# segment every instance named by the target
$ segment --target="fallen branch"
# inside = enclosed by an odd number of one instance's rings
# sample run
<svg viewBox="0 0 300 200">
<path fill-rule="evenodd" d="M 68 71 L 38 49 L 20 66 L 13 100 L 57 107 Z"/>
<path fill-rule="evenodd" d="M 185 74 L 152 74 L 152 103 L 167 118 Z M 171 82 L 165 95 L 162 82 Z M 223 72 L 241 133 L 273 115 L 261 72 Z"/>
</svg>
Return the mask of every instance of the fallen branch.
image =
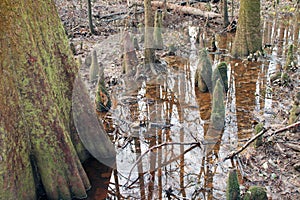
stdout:
<svg viewBox="0 0 300 200">
<path fill-rule="evenodd" d="M 264 129 L 253 137 L 241 147 L 236 151 L 234 151 L 229 154 L 225 157 L 223 161 L 228 160 L 226 159 L 231 159 L 238 154 L 248 147 L 249 145 L 259 137 L 263 135 L 266 131 L 270 129 L 268 128 L 269 129 L 263 128 Z"/>
<path fill-rule="evenodd" d="M 138 14 L 144 13 L 144 9 L 140 9 L 140 10 L 135 11 L 137 12 L 132 11 L 128 12 L 129 11 L 123 11 L 109 14 L 101 16 L 99 14 L 93 15 L 96 19 L 97 18 L 101 20 L 102 19 L 113 18 L 114 20 L 115 16 L 123 15 L 127 15 Z"/>
<path fill-rule="evenodd" d="M 226 159 L 231 159 L 238 154 L 248 147 L 249 145 L 259 137 L 261 136 L 271 128 L 262 128 L 264 129 L 253 137 L 240 148 L 236 151 L 234 151 L 229 154 L 225 157 L 223 161 L 228 160 Z M 296 127 L 299 126 L 300 126 L 300 121 L 285 127 L 273 132 L 266 137 L 283 132 Z"/>
<path fill-rule="evenodd" d="M 197 8 L 184 6 L 176 5 L 178 4 L 167 3 L 167 8 L 171 10 L 175 10 L 181 12 L 185 14 L 195 15 L 196 16 L 200 16 L 211 19 L 216 18 L 221 18 L 222 16 L 223 15 L 214 12 L 204 11 Z M 151 3 L 153 7 L 164 7 L 164 3 L 160 1 L 152 1 Z"/>
<path fill-rule="evenodd" d="M 278 130 L 273 132 L 269 135 L 267 136 L 272 136 L 272 135 L 280 133 L 293 128 L 300 126 L 300 121 L 297 122 L 292 124 L 288 126 L 282 128 Z"/>
<path fill-rule="evenodd" d="M 298 144 L 286 143 L 284 145 L 294 150 L 295 151 L 296 151 L 300 152 L 300 146 L 298 142 Z"/>
<path fill-rule="evenodd" d="M 201 3 L 205 3 L 205 4 L 209 2 L 209 0 L 186 0 L 188 1 L 183 1 L 177 4 L 183 6 L 187 6 L 188 4 L 191 5 Z"/>
</svg>

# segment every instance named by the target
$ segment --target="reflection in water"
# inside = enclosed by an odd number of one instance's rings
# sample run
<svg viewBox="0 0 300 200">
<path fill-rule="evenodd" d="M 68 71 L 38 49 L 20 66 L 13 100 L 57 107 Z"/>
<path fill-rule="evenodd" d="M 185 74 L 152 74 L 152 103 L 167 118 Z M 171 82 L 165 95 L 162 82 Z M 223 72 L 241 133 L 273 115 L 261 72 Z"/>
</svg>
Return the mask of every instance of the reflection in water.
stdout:
<svg viewBox="0 0 300 200">
<path fill-rule="evenodd" d="M 111 175 L 112 171 L 113 170 L 108 167 L 100 163 L 95 159 L 91 158 L 86 161 L 85 160 L 84 166 L 86 172 L 87 170 L 87 174 L 92 185 L 92 187 L 88 192 L 88 200 L 101 199 L 105 199 L 107 195 L 109 182 Z"/>
<path fill-rule="evenodd" d="M 194 86 L 194 77 L 197 64 L 197 47 L 192 43 L 189 63 L 185 62 L 184 67 L 168 66 L 168 73 L 160 75 L 157 79 L 150 82 L 142 82 L 138 87 L 127 85 L 115 89 L 113 94 L 118 101 L 111 112 L 111 125 L 114 130 L 112 138 L 117 150 L 117 169 L 113 170 L 108 189 L 107 199 L 224 199 L 226 187 L 226 180 L 228 169 L 235 166 L 236 162 L 221 162 L 227 154 L 241 145 L 240 141 L 247 139 L 252 136 L 252 121 L 261 121 L 260 117 L 268 118 L 272 116 L 272 92 L 270 88 L 270 76 L 281 69 L 281 62 L 285 54 L 284 50 L 293 36 L 294 42 L 297 36 L 290 33 L 291 29 L 299 34 L 298 24 L 292 29 L 275 20 L 267 20 L 264 24 L 264 43 L 273 45 L 266 52 L 269 59 L 265 61 L 255 62 L 242 62 L 223 55 L 231 48 L 232 36 L 220 35 L 218 45 L 223 54 L 213 56 L 214 67 L 222 61 L 228 62 L 228 71 L 229 89 L 226 95 L 225 104 L 225 126 L 223 131 L 218 131 L 211 128 L 210 123 L 212 96 L 208 93 L 200 93 Z M 279 35 L 279 40 L 273 40 Z"/>
<path fill-rule="evenodd" d="M 260 68 L 259 63 L 250 62 L 246 65 L 237 61 L 232 61 L 232 73 L 234 77 L 235 85 L 236 107 L 237 120 L 238 122 L 239 139 L 243 140 L 248 138 L 252 132 L 252 128 L 251 121 L 253 121 L 254 116 L 252 114 L 255 108 L 255 96 L 257 79 Z"/>
</svg>

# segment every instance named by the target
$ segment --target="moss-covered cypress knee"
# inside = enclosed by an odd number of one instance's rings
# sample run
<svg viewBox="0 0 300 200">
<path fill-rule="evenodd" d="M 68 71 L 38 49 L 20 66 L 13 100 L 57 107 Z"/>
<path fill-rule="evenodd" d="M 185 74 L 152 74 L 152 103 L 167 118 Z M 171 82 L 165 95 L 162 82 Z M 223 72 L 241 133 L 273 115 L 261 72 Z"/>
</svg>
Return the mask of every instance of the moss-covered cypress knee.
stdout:
<svg viewBox="0 0 300 200">
<path fill-rule="evenodd" d="M 108 111 L 111 107 L 111 100 L 108 92 L 105 86 L 104 80 L 102 80 L 99 78 L 97 86 L 96 97 L 95 99 L 96 109 L 99 112 L 103 112 Z"/>
<path fill-rule="evenodd" d="M 97 56 L 96 50 L 93 50 L 92 57 L 91 65 L 90 68 L 90 72 L 89 77 L 90 81 L 94 81 L 97 80 L 97 76 L 99 72 L 99 68 Z"/>
<path fill-rule="evenodd" d="M 263 129 L 264 124 L 262 123 L 260 123 L 256 125 L 255 128 L 255 134 L 256 134 L 260 133 Z M 255 147 L 258 147 L 262 145 L 263 143 L 263 139 L 262 141 L 263 137 L 264 136 L 261 136 L 257 138 L 255 142 Z"/>
<path fill-rule="evenodd" d="M 264 187 L 256 186 L 251 186 L 247 192 L 246 193 L 243 199 L 244 200 L 268 200 L 267 194 L 265 189 Z"/>
<path fill-rule="evenodd" d="M 237 172 L 234 168 L 234 170 L 231 170 L 229 173 L 227 184 L 226 197 L 227 200 L 239 200 L 241 199 L 240 195 L 240 191 Z"/>
<path fill-rule="evenodd" d="M 198 88 L 200 91 L 201 92 L 211 92 L 212 90 L 212 79 L 211 81 L 212 75 L 212 65 L 210 59 L 206 50 L 205 49 L 201 49 L 199 55 L 199 61 L 196 72 L 195 78 L 195 82 L 198 87 Z"/>
<path fill-rule="evenodd" d="M 130 36 L 128 32 L 126 32 L 124 33 L 123 42 L 124 51 L 123 58 L 123 73 L 130 74 L 135 74 L 136 72 L 136 68 L 138 64 L 138 61 L 135 50 L 134 45 L 131 40 Z"/>
<path fill-rule="evenodd" d="M 220 62 L 222 63 L 219 63 L 217 67 L 213 72 L 212 79 L 213 87 L 213 89 L 216 84 L 217 80 L 220 79 L 222 84 L 223 84 L 225 92 L 229 91 L 228 90 L 228 83 L 227 68 L 227 64 L 224 62 Z"/>
<path fill-rule="evenodd" d="M 223 129 L 225 120 L 225 115 L 224 96 L 224 90 L 223 85 L 222 85 L 220 80 L 218 80 L 214 89 L 213 96 L 212 112 L 211 117 L 211 123 L 213 128 L 219 130 Z"/>
<path fill-rule="evenodd" d="M 91 54 L 88 54 L 86 57 L 84 62 L 85 66 L 90 67 L 90 66 L 92 62 L 92 58 Z"/>
</svg>

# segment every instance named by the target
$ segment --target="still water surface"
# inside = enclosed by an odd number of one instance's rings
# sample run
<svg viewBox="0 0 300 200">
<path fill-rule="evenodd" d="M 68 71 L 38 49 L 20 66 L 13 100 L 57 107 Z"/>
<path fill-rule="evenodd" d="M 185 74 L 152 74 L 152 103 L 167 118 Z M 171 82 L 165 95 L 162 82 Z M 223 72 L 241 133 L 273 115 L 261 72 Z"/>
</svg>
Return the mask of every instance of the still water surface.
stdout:
<svg viewBox="0 0 300 200">
<path fill-rule="evenodd" d="M 274 104 L 270 87 L 270 76 L 282 69 L 285 61 L 286 50 L 291 41 L 298 46 L 299 28 L 291 23 L 279 23 L 277 19 L 269 19 L 264 22 L 263 44 L 271 44 L 271 48 L 266 50 L 267 58 L 257 62 L 252 62 L 236 60 L 225 54 L 210 54 L 214 69 L 220 62 L 226 62 L 228 66 L 228 81 L 229 89 L 224 98 L 225 111 L 224 128 L 220 130 L 216 130 L 210 126 L 211 108 L 213 98 L 211 93 L 200 93 L 194 85 L 194 78 L 197 65 L 197 51 L 192 51 L 188 58 L 189 62 L 175 63 L 168 67 L 167 73 L 157 76 L 152 80 L 131 84 L 129 80 L 113 91 L 113 96 L 117 100 L 109 114 L 105 115 L 109 134 L 117 150 L 117 161 L 115 170 L 104 166 L 100 166 L 93 159 L 86 163 L 86 169 L 94 186 L 89 194 L 89 199 L 225 199 L 226 181 L 228 170 L 239 166 L 238 160 L 222 162 L 230 151 L 235 150 L 254 134 L 253 129 L 255 123 L 263 120 L 268 124 L 268 119 L 275 115 L 272 108 Z M 217 38 L 219 49 L 230 51 L 232 44 L 232 35 L 219 34 Z M 299 61 L 299 51 L 296 55 Z"/>
</svg>

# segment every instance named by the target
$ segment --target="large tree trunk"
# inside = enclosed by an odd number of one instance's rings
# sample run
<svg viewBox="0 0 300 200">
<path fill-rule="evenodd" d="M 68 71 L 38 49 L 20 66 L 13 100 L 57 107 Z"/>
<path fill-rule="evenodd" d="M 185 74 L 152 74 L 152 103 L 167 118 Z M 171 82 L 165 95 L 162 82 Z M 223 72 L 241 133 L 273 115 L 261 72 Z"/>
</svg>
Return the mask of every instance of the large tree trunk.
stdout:
<svg viewBox="0 0 300 200">
<path fill-rule="evenodd" d="M 249 55 L 249 53 L 253 53 L 262 48 L 262 38 L 260 20 L 260 0 L 241 0 L 240 3 L 239 17 L 237 31 L 235 38 L 235 40 L 233 46 L 233 50 L 232 54 L 236 57 Z"/>
<path fill-rule="evenodd" d="M 0 95 L 0 199 L 36 199 L 41 188 L 45 190 L 48 199 L 70 199 L 74 197 L 82 198 L 86 196 L 86 190 L 91 186 L 75 149 L 84 157 L 84 147 L 80 145 L 80 141 L 76 135 L 70 135 L 70 133 L 76 134 L 74 127 L 70 127 L 71 121 L 72 87 L 78 69 L 72 57 L 67 38 L 56 11 L 53 0 L 40 0 L 36 1 L 22 0 L 17 2 L 9 0 L 0 0 L 0 7 Z M 74 139 L 73 144 L 71 138 Z"/>
</svg>

